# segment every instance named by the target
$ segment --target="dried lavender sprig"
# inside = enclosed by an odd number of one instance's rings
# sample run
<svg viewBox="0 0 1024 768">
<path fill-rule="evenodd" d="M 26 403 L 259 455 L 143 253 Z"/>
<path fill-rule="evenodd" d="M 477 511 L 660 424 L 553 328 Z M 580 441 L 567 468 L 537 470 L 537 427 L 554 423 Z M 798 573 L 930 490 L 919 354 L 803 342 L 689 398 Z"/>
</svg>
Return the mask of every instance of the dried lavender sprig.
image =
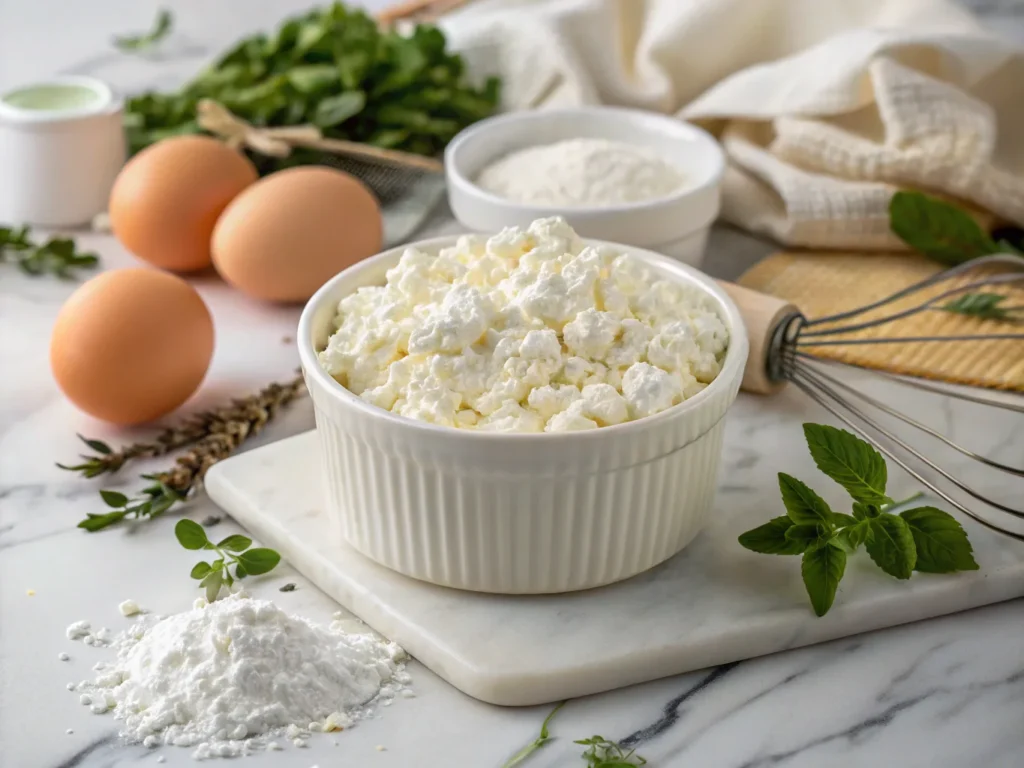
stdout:
<svg viewBox="0 0 1024 768">
<path fill-rule="evenodd" d="M 81 455 L 82 463 L 74 465 L 57 464 L 59 468 L 80 473 L 84 478 L 92 478 L 103 474 L 116 472 L 129 462 L 136 459 L 156 458 L 200 441 L 209 436 L 223 431 L 228 423 L 244 420 L 251 409 L 264 409 L 274 406 L 275 399 L 286 395 L 286 402 L 290 401 L 301 388 L 302 380 L 301 376 L 287 383 L 273 383 L 249 397 L 232 400 L 230 404 L 219 408 L 198 412 L 186 417 L 181 423 L 166 428 L 150 441 L 133 443 L 115 450 L 101 441 L 78 436 L 84 443 L 95 451 L 95 455 Z"/>
<path fill-rule="evenodd" d="M 272 384 L 254 396 L 233 402 L 232 406 L 213 412 L 223 415 L 229 411 L 234 418 L 211 422 L 211 432 L 197 441 L 191 449 L 177 459 L 174 466 L 165 472 L 141 476 L 155 483 L 144 489 L 139 497 L 132 499 L 116 491 L 100 491 L 101 497 L 112 510 L 101 514 L 90 513 L 77 526 L 89 531 L 97 531 L 128 518 L 140 519 L 158 517 L 199 489 L 205 474 L 211 466 L 232 453 L 248 438 L 259 433 L 281 408 L 299 396 L 303 390 L 303 379 L 298 377 L 287 384 Z"/>
</svg>

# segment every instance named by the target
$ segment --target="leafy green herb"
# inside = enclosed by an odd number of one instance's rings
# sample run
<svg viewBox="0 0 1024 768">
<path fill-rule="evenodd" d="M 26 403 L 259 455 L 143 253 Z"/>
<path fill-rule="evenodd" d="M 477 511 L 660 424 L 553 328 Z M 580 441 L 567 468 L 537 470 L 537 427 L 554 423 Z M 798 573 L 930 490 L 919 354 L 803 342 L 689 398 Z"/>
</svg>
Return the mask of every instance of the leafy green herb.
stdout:
<svg viewBox="0 0 1024 768">
<path fill-rule="evenodd" d="M 122 51 L 129 52 L 136 52 L 151 49 L 169 34 L 173 25 L 173 15 L 169 9 L 159 9 L 153 28 L 146 34 L 115 37 L 114 42 L 115 47 Z"/>
<path fill-rule="evenodd" d="M 526 760 L 532 753 L 541 748 L 551 740 L 548 729 L 550 723 L 554 716 L 567 702 L 563 701 L 556 705 L 543 721 L 538 737 L 517 752 L 503 764 L 502 768 L 513 768 Z"/>
<path fill-rule="evenodd" d="M 77 527 L 94 532 L 115 524 L 125 519 L 137 519 L 154 518 L 163 514 L 176 504 L 184 500 L 185 495 L 153 475 L 143 475 L 144 479 L 156 481 L 153 485 L 143 489 L 141 496 L 132 499 L 122 493 L 115 491 L 103 490 L 99 492 L 105 504 L 114 510 L 103 514 L 88 513 L 86 518 L 78 523 Z"/>
<path fill-rule="evenodd" d="M 1024 315 L 1018 314 L 1024 312 L 1024 306 L 1006 307 L 1001 305 L 1008 297 L 1000 294 L 984 293 L 966 293 L 938 307 L 942 311 L 985 319 L 1010 320 L 1024 318 Z"/>
<path fill-rule="evenodd" d="M 978 569 L 978 565 L 973 556 L 973 550 L 965 532 L 958 522 L 949 514 L 934 507 L 926 506 L 900 512 L 900 517 L 907 523 L 914 541 L 917 557 L 914 569 L 921 572 L 942 573 Z"/>
<path fill-rule="evenodd" d="M 595 735 L 588 739 L 577 740 L 573 742 L 587 747 L 582 756 L 589 768 L 628 768 L 645 765 L 647 761 L 633 750 L 627 752 L 618 744 L 599 735 Z"/>
<path fill-rule="evenodd" d="M 340 138 L 427 155 L 437 155 L 460 129 L 493 113 L 498 105 L 499 83 L 493 77 L 478 87 L 470 83 L 462 57 L 447 51 L 445 36 L 435 26 L 419 25 L 408 35 L 379 28 L 375 20 L 364 12 L 336 3 L 287 20 L 273 33 L 245 38 L 179 91 L 166 94 L 148 93 L 127 101 L 125 123 L 132 152 L 165 137 L 200 132 L 195 119 L 197 103 L 204 98 L 213 99 L 244 120 L 258 126 L 279 126 L 311 123 L 320 127 L 327 138 Z M 264 166 L 308 162 L 317 156 L 303 149 L 284 160 L 256 159 Z"/>
<path fill-rule="evenodd" d="M 918 192 L 900 191 L 893 195 L 889 209 L 891 230 L 911 247 L 929 257 L 948 265 L 955 265 L 971 259 L 1001 251 L 1005 248 L 994 241 L 969 214 L 952 204 Z"/>
<path fill-rule="evenodd" d="M 100 260 L 94 253 L 81 253 L 76 250 L 75 242 L 68 238 L 53 237 L 41 244 L 33 242 L 29 237 L 30 231 L 28 227 L 24 226 L 19 228 L 0 227 L 0 261 L 14 263 L 26 274 L 33 276 L 48 274 L 67 279 L 73 277 L 72 270 L 80 268 L 87 269 L 96 266 Z"/>
<path fill-rule="evenodd" d="M 969 540 L 961 525 L 947 513 L 928 506 L 892 513 L 918 498 L 919 494 L 898 502 L 886 496 L 887 471 L 884 459 L 872 446 L 847 431 L 818 424 L 804 424 L 804 433 L 811 453 L 819 469 L 846 489 L 852 499 L 852 515 L 832 511 L 826 502 L 804 483 L 784 473 L 779 473 L 780 490 L 787 514 L 739 535 L 740 545 L 761 554 L 802 555 L 801 575 L 815 613 L 821 617 L 831 608 L 849 556 L 863 545 L 873 561 L 885 572 L 898 579 L 909 579 L 913 572 L 946 573 L 978 569 Z"/>
<path fill-rule="evenodd" d="M 855 501 L 870 504 L 882 504 L 892 502 L 885 494 L 887 478 L 887 468 L 883 457 L 867 443 L 847 432 L 830 426 L 814 424 L 804 424 L 804 431 L 810 452 L 819 470 L 843 486 Z"/>
<path fill-rule="evenodd" d="M 190 577 L 200 581 L 200 587 L 205 588 L 207 600 L 213 603 L 223 586 L 231 587 L 235 581 L 250 575 L 257 575 L 269 572 L 280 562 L 280 553 L 268 548 L 251 548 L 252 540 L 245 536 L 237 534 L 229 536 L 216 543 L 209 542 L 205 529 L 199 524 L 189 519 L 182 519 L 175 525 L 175 536 L 183 547 L 190 550 L 211 550 L 219 556 L 212 562 L 199 561 L 191 570 Z M 230 570 L 234 566 L 234 575 Z"/>
</svg>

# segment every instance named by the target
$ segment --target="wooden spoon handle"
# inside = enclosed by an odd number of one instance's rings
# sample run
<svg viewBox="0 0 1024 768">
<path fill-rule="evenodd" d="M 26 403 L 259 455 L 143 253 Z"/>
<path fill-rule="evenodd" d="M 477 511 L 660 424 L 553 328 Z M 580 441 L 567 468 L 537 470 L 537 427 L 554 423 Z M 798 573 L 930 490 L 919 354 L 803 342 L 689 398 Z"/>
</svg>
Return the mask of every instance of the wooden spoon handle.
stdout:
<svg viewBox="0 0 1024 768">
<path fill-rule="evenodd" d="M 788 317 L 799 312 L 795 306 L 781 299 L 757 292 L 729 282 L 719 280 L 718 283 L 734 302 L 738 308 L 749 337 L 749 354 L 741 386 L 744 391 L 761 394 L 770 394 L 776 392 L 783 386 L 783 382 L 772 381 L 767 374 L 768 355 L 774 333 L 780 324 Z"/>
</svg>

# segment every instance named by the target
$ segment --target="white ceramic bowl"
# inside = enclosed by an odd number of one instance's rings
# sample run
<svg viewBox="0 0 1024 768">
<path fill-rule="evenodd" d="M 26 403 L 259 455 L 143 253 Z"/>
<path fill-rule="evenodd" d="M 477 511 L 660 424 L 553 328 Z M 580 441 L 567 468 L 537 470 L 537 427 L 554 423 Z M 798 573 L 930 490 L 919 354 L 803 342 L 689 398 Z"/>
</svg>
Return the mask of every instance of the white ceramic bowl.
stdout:
<svg viewBox="0 0 1024 768">
<path fill-rule="evenodd" d="M 719 213 L 721 180 L 725 165 L 724 156 L 716 140 L 703 130 L 682 121 L 655 113 L 611 107 L 587 107 L 573 109 L 518 112 L 485 119 L 463 130 L 448 146 L 445 153 L 448 199 L 454 215 L 467 228 L 490 233 L 512 225 L 526 226 L 539 217 L 563 215 L 581 237 L 611 241 L 654 250 L 695 266 L 701 264 L 709 228 Z M 682 171 L 690 182 L 677 193 L 654 201 L 605 207 L 563 207 L 527 205 L 504 199 L 479 187 L 474 180 L 487 165 L 510 153 L 532 146 L 547 144 L 574 138 L 599 138 L 639 145 L 655 151 Z"/>
<path fill-rule="evenodd" d="M 329 281 L 310 300 L 302 312 L 297 335 L 301 364 L 311 396 L 321 445 L 327 507 L 339 537 L 370 558 L 400 573 L 441 585 L 494 593 L 544 593 L 586 589 L 633 576 L 678 553 L 700 530 L 712 504 L 721 449 L 725 413 L 737 395 L 748 351 L 747 337 L 737 307 L 710 278 L 672 259 L 632 247 L 614 246 L 641 259 L 663 277 L 698 286 L 710 295 L 732 337 L 721 373 L 705 390 L 679 405 L 651 417 L 590 431 L 536 434 L 496 433 L 442 427 L 402 417 L 368 404 L 340 385 L 321 367 L 316 353 L 326 346 L 339 301 L 360 286 L 384 284 L 385 271 L 397 263 L 404 248 L 393 249 L 356 264 Z M 447 237 L 414 244 L 429 253 L 454 244 L 457 238 Z"/>
</svg>

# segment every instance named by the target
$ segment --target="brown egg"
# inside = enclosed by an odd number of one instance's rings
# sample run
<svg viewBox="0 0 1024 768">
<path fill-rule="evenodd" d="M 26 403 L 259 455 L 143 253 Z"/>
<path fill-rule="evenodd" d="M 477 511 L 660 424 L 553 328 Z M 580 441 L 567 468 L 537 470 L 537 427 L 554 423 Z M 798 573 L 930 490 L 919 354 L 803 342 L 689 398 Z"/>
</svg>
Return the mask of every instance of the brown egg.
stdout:
<svg viewBox="0 0 1024 768">
<path fill-rule="evenodd" d="M 382 241 L 382 222 L 379 205 L 370 191 L 357 179 L 340 171 L 324 167 L 302 167 L 285 170 L 263 178 L 240 194 L 226 209 L 215 227 L 212 245 L 214 266 L 225 280 L 250 296 L 270 301 L 298 301 L 307 299 L 326 281 L 345 268 L 380 251 Z"/>
<path fill-rule="evenodd" d="M 217 219 L 228 204 L 244 189 L 256 181 L 258 174 L 253 164 L 243 155 L 215 139 L 203 136 L 183 136 L 163 140 L 145 149 L 133 157 L 118 175 L 111 193 L 109 211 L 112 230 L 121 243 L 138 258 L 160 268 L 178 272 L 188 272 L 206 268 L 211 264 L 210 239 Z"/>
<path fill-rule="evenodd" d="M 110 271 L 93 278 L 76 290 L 60 309 L 51 337 L 50 358 L 53 375 L 66 396 L 80 409 L 100 419 L 124 426 L 151 421 L 177 408 L 199 387 L 209 366 L 214 347 L 214 331 L 210 313 L 198 293 L 182 278 L 155 270 L 138 268 Z"/>
</svg>

